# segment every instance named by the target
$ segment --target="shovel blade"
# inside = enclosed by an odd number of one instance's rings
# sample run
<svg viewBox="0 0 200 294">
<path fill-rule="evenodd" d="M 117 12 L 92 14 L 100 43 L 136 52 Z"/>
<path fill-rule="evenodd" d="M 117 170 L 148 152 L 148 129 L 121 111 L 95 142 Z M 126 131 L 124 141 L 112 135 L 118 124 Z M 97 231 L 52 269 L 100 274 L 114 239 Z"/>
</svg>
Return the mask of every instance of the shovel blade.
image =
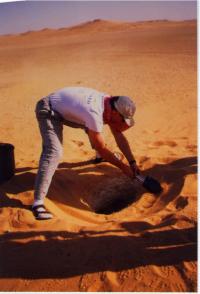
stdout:
<svg viewBox="0 0 200 294">
<path fill-rule="evenodd" d="M 147 189 L 150 192 L 154 194 L 160 194 L 163 190 L 163 189 L 159 182 L 155 179 L 149 176 L 146 176 L 143 183 L 143 187 Z"/>
</svg>

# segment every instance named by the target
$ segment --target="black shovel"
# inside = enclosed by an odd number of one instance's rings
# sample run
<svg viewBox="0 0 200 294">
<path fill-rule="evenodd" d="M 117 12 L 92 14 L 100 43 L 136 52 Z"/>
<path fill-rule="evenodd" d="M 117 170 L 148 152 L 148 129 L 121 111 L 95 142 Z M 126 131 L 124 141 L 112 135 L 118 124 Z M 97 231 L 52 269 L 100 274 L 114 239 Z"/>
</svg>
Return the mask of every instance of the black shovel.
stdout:
<svg viewBox="0 0 200 294">
<path fill-rule="evenodd" d="M 156 194 L 160 194 L 163 190 L 163 189 L 159 182 L 155 179 L 149 176 L 144 177 L 144 176 L 138 174 L 137 176 L 136 174 L 136 180 L 142 184 L 144 188 L 145 188 L 151 193 Z"/>
</svg>

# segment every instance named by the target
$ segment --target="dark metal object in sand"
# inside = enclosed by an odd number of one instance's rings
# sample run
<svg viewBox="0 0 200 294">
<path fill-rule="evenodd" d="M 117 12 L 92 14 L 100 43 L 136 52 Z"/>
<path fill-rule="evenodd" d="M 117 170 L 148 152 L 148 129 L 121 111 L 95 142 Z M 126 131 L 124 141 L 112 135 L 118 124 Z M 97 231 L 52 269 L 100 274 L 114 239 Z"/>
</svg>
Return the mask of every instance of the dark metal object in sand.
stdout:
<svg viewBox="0 0 200 294">
<path fill-rule="evenodd" d="M 143 187 L 145 188 L 150 192 L 154 194 L 160 194 L 163 190 L 163 189 L 159 182 L 155 179 L 149 176 L 144 177 L 140 175 L 137 175 L 136 178 L 141 184 L 142 182 Z"/>
<path fill-rule="evenodd" d="M 15 170 L 15 166 L 14 151 L 14 147 L 12 144 L 4 143 L 0 143 L 0 184 L 1 184 L 7 181 L 13 176 L 14 176 Z"/>
</svg>

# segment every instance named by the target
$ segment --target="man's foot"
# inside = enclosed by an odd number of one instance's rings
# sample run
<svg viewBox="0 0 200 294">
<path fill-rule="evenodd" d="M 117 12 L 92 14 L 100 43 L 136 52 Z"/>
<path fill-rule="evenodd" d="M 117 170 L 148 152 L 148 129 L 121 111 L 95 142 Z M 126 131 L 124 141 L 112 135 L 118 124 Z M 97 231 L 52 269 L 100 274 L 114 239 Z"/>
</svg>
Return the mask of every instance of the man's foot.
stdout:
<svg viewBox="0 0 200 294">
<path fill-rule="evenodd" d="M 32 211 L 34 215 L 37 220 L 45 220 L 52 219 L 53 217 L 53 215 L 46 209 L 44 205 L 35 205 L 37 206 L 32 206 Z"/>
</svg>

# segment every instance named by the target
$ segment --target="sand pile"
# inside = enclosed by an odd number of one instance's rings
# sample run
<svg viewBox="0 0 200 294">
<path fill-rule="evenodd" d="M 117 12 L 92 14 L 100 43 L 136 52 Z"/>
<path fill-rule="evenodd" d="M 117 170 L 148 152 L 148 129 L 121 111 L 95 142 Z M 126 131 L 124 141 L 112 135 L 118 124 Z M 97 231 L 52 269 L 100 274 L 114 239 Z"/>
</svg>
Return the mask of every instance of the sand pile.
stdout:
<svg viewBox="0 0 200 294">
<path fill-rule="evenodd" d="M 0 287 L 2 291 L 143 291 L 151 292 L 184 291 L 196 291 L 196 271 L 197 249 L 196 245 L 197 205 L 197 130 L 196 31 L 196 22 L 152 22 L 132 24 L 123 24 L 98 20 L 75 28 L 56 30 L 46 30 L 18 35 L 0 36 L 0 70 L 1 76 L 0 85 L 1 101 L 0 116 L 1 128 L 0 141 L 15 145 L 16 175 L 10 181 L 0 186 L 1 207 L 0 212 L 1 247 Z M 95 88 L 113 95 L 121 94 L 133 97 L 137 104 L 136 123 L 135 127 L 125 132 L 144 175 L 150 175 L 161 181 L 164 191 L 160 196 L 154 196 L 125 177 L 119 170 L 107 163 L 95 165 L 90 161 L 94 154 L 84 131 L 64 128 L 64 156 L 51 185 L 46 202 L 47 207 L 56 217 L 52 220 L 41 222 L 35 220 L 29 208 L 33 198 L 33 188 L 41 147 L 41 142 L 34 111 L 37 100 L 55 90 L 67 86 L 83 86 Z M 102 200 L 110 197 L 125 200 L 107 214 L 96 214 L 95 209 Z M 104 133 L 107 143 L 113 151 L 118 151 L 109 129 L 105 126 Z"/>
</svg>

